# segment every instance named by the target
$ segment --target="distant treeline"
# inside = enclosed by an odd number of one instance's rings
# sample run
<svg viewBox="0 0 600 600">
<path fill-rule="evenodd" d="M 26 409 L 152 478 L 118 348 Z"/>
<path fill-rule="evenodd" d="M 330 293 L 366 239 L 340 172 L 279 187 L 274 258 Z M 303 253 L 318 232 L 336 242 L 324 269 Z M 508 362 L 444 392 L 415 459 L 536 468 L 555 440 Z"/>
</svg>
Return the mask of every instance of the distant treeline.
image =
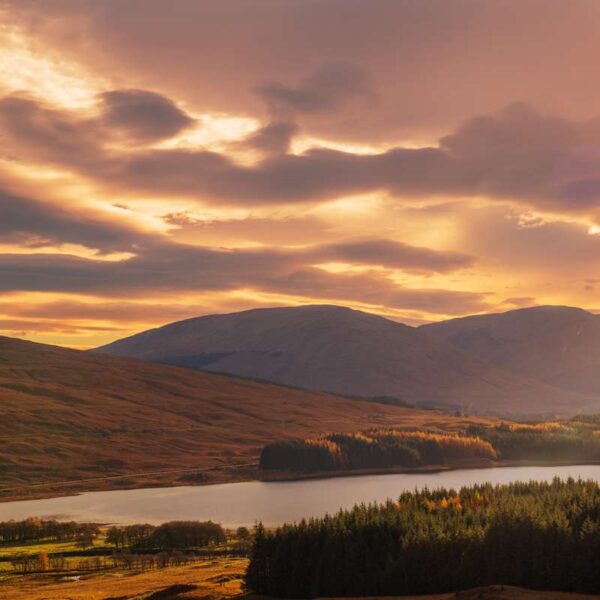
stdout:
<svg viewBox="0 0 600 600">
<path fill-rule="evenodd" d="M 209 521 L 171 521 L 158 526 L 147 524 L 140 524 L 110 527 L 106 533 L 105 543 L 115 546 L 116 550 L 137 548 L 141 549 L 162 550 L 203 547 L 213 544 L 224 543 L 227 539 L 226 532 L 220 524 Z M 25 520 L 0 522 L 0 543 L 15 545 L 29 542 L 44 541 L 49 542 L 84 541 L 89 546 L 93 545 L 93 540 L 101 534 L 99 525 L 90 523 L 62 522 L 51 520 L 44 520 L 37 517 L 33 517 Z M 241 540 L 248 539 L 249 533 L 246 528 L 240 527 L 235 535 Z"/>
<path fill-rule="evenodd" d="M 35 517 L 23 520 L 0 522 L 0 543 L 18 543 L 34 541 L 60 541 L 87 540 L 95 538 L 99 533 L 99 525 L 90 523 L 62 522 L 54 520 L 45 520 Z"/>
<path fill-rule="evenodd" d="M 361 505 L 334 515 L 282 527 L 267 533 L 260 524 L 257 528 L 246 579 L 247 588 L 257 593 L 277 597 L 297 598 L 353 596 L 390 596 L 440 593 L 500 583 L 539 589 L 600 593 L 599 561 L 600 551 L 600 487 L 594 482 L 555 480 L 551 483 L 517 483 L 503 486 L 481 485 L 461 489 L 458 493 L 452 490 L 425 491 L 401 494 L 399 501 L 378 505 Z"/>
<path fill-rule="evenodd" d="M 128 548 L 145 548 L 161 550 L 200 547 L 225 542 L 227 538 L 226 533 L 221 525 L 210 521 L 205 522 L 191 521 L 175 521 L 165 523 L 159 526 L 154 526 L 147 524 L 110 527 L 107 532 L 106 543 L 114 545 L 117 550 Z"/>
<path fill-rule="evenodd" d="M 467 429 L 467 435 L 476 436 L 489 442 L 495 449 L 499 458 L 507 460 L 595 461 L 600 459 L 600 431 L 597 430 L 598 422 L 592 419 L 581 418 L 577 421 L 552 422 L 533 424 L 503 423 L 493 427 L 485 427 L 471 426 Z"/>
<path fill-rule="evenodd" d="M 475 458 L 514 460 L 559 461 L 600 461 L 600 419 L 596 416 L 583 417 L 566 421 L 531 424 L 503 422 L 493 426 L 469 426 L 463 435 L 428 432 L 416 432 L 387 429 L 366 431 L 354 434 L 331 434 L 317 439 L 288 440 L 271 443 L 264 447 L 260 460 L 260 467 L 264 470 L 307 472 L 396 467 L 415 467 L 427 465 L 441 465 L 456 459 Z"/>
<path fill-rule="evenodd" d="M 44 552 L 35 554 L 19 553 L 9 559 L 14 572 L 26 573 L 52 571 L 65 571 L 69 570 L 86 571 L 95 571 L 112 569 L 145 570 L 175 566 L 180 566 L 200 559 L 196 554 L 186 554 L 178 550 L 173 550 L 150 554 L 114 553 L 110 555 L 94 555 L 74 562 L 62 555 L 49 555 Z"/>
<path fill-rule="evenodd" d="M 483 458 L 492 460 L 496 459 L 496 453 L 490 443 L 477 437 L 423 432 L 416 432 L 382 429 L 350 434 L 337 433 L 316 439 L 280 441 L 265 445 L 260 458 L 260 468 L 266 470 L 286 470 L 303 472 L 392 467 L 413 467 L 425 465 L 444 464 L 448 459 Z"/>
<path fill-rule="evenodd" d="M 142 570 L 187 564 L 202 557 L 224 555 L 247 556 L 252 544 L 252 533 L 245 527 L 238 527 L 234 532 L 224 530 L 221 525 L 210 521 L 171 521 L 158 526 L 147 524 L 138 524 L 100 528 L 94 524 L 63 523 L 32 518 L 24 521 L 12 521 L 0 523 L 0 530 L 4 532 L 5 550 L 0 562 L 10 562 L 14 571 L 23 573 L 72 570 L 91 571 L 120 568 Z M 58 546 L 59 553 L 53 553 L 52 542 L 65 542 L 73 539 L 82 550 L 63 549 Z M 101 540 L 100 547 L 92 548 L 95 536 Z M 33 553 L 27 551 L 28 542 L 32 542 Z M 41 541 L 45 544 L 40 550 L 36 544 Z M 10 554 L 10 547 L 15 546 L 15 554 Z M 95 533 L 90 538 L 92 528 Z"/>
</svg>

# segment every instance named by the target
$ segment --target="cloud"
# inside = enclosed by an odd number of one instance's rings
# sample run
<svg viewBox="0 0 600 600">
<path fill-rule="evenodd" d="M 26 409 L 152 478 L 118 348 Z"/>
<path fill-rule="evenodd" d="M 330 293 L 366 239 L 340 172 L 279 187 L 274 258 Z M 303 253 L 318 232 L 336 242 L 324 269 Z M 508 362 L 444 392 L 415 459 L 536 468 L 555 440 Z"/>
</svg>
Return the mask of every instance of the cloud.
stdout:
<svg viewBox="0 0 600 600">
<path fill-rule="evenodd" d="M 260 97 L 264 99 L 274 115 L 283 115 L 299 113 L 329 113 L 334 110 L 338 110 L 345 104 L 357 98 L 373 100 L 374 94 L 371 81 L 367 71 L 357 65 L 340 63 L 324 65 L 311 75 L 303 80 L 299 87 L 287 86 L 278 81 L 271 81 L 258 86 L 256 90 Z"/>
<path fill-rule="evenodd" d="M 137 90 L 115 90 L 99 94 L 96 112 L 70 110 L 53 107 L 32 96 L 24 94 L 13 94 L 0 99 L 0 134 L 9 144 L 6 151 L 9 157 L 25 162 L 29 161 L 65 167 L 91 175 L 95 173 L 107 175 L 110 170 L 111 158 L 109 149 L 117 136 L 119 141 L 130 143 L 152 142 L 171 137 L 192 124 L 193 120 L 175 106 L 170 99 L 152 92 Z"/>
<path fill-rule="evenodd" d="M 21 322 L 26 323 L 23 319 L 46 319 L 66 322 L 73 321 L 84 322 L 95 321 L 128 323 L 135 322 L 168 322 L 196 316 L 198 312 L 198 304 L 181 305 L 175 304 L 171 301 L 158 301 L 151 304 L 133 301 L 129 302 L 121 300 L 113 302 L 106 300 L 99 302 L 86 302 L 71 300 L 59 300 L 48 302 L 17 304 L 8 302 L 0 304 L 0 313 L 22 318 Z"/>
<path fill-rule="evenodd" d="M 597 276 L 597 258 L 600 252 L 600 237 L 589 234 L 587 225 L 556 220 L 540 223 L 533 227 L 523 226 L 520 215 L 503 207 L 491 207 L 487 207 L 462 211 L 461 247 L 465 252 L 478 257 L 478 265 L 501 264 L 506 265 L 517 281 L 523 286 L 541 284 L 548 286 L 559 286 L 576 278 L 593 278 Z"/>
<path fill-rule="evenodd" d="M 130 90 L 113 90 L 100 94 L 101 106 L 102 113 L 98 121 L 98 125 L 123 131 L 125 135 L 136 140 L 148 142 L 157 140 L 170 138 L 192 125 L 194 121 L 171 100 L 159 94 L 143 90 L 128 89 Z"/>
<path fill-rule="evenodd" d="M 420 273 L 427 272 L 448 272 L 463 268 L 472 266 L 474 262 L 474 257 L 454 252 L 441 252 L 387 240 L 366 240 L 362 241 L 328 245 L 317 248 L 312 252 L 315 258 L 322 261 L 336 261 L 362 265 L 374 265 Z"/>
<path fill-rule="evenodd" d="M 239 245 L 240 241 L 259 243 L 263 245 L 281 245 L 285 246 L 296 245 L 305 245 L 308 239 L 315 244 L 327 242 L 344 236 L 335 231 L 335 227 L 311 215 L 281 216 L 276 213 L 263 216 L 250 216 L 242 218 L 198 219 L 186 212 L 164 214 L 162 218 L 167 224 L 177 228 L 170 232 L 171 238 L 184 243 L 197 243 L 200 239 L 204 245 L 215 246 L 231 245 L 232 240 Z"/>
<path fill-rule="evenodd" d="M 15 335 L 23 336 L 32 333 L 38 333 L 42 332 L 49 333 L 77 334 L 83 332 L 110 332 L 115 333 L 119 330 L 113 326 L 109 327 L 90 325 L 73 325 L 64 322 L 60 323 L 42 320 L 0 319 L 0 331 L 11 332 Z"/>
<path fill-rule="evenodd" d="M 100 144 L 105 135 L 94 126 L 87 126 L 87 116 L 74 111 L 63 110 L 47 106 L 37 99 L 24 95 L 11 95 L 0 99 L 0 132 L 5 144 L 5 156 L 18 161 L 63 166 L 76 170 L 89 170 L 98 162 L 101 149 Z"/>
<path fill-rule="evenodd" d="M 53 0 L 6 0 L 9 16 L 34 37 L 104 77 L 130 82 L 132 86 L 167 90 L 201 111 L 221 111 L 233 114 L 263 115 L 262 101 L 253 91 L 258 83 L 268 80 L 280 83 L 276 89 L 291 92 L 304 90 L 303 77 L 327 64 L 347 63 L 361 66 L 372 74 L 380 101 L 376 109 L 350 118 L 329 113 L 302 113 L 303 126 L 319 137 L 360 141 L 411 139 L 433 139 L 460 120 L 495 111 L 518 98 L 576 120 L 592 117 L 596 106 L 589 100 L 600 95 L 596 58 L 600 53 L 600 41 L 595 27 L 600 8 L 593 0 L 571 0 L 566 18 L 563 0 L 545 0 L 541 9 L 539 0 L 506 1 L 442 0 L 323 0 L 319 2 L 255 0 L 248 4 L 215 0 L 178 0 L 176 8 L 161 0 Z"/>
<path fill-rule="evenodd" d="M 203 291 L 226 291 L 247 289 L 313 298 L 368 302 L 383 305 L 446 312 L 485 306 L 485 295 L 476 293 L 403 288 L 386 276 L 376 273 L 357 274 L 330 273 L 309 265 L 316 257 L 320 259 L 319 249 L 288 251 L 265 249 L 221 250 L 158 242 L 137 256 L 116 262 L 108 262 L 60 254 L 0 255 L 0 292 L 37 291 L 85 294 L 98 296 L 135 297 L 141 294 L 161 295 Z M 413 255 L 406 261 L 412 271 L 415 261 L 422 263 L 420 269 L 427 269 L 432 261 L 432 255 L 425 252 L 419 260 Z M 400 268 L 404 261 L 399 253 L 394 263 L 394 268 Z M 332 249 L 326 248 L 323 252 L 328 256 Z M 400 250 L 407 251 L 403 245 L 399 245 Z"/>
<path fill-rule="evenodd" d="M 346 195 L 382 190 L 401 197 L 484 197 L 503 200 L 509 199 L 548 209 L 581 212 L 596 210 L 600 197 L 600 120 L 577 122 L 542 114 L 527 105 L 515 104 L 495 114 L 471 119 L 459 126 L 454 133 L 441 138 L 438 146 L 415 149 L 398 147 L 379 154 L 361 155 L 329 149 L 312 149 L 301 155 L 276 156 L 251 167 L 241 166 L 216 153 L 176 151 L 151 151 L 130 157 L 111 173 L 126 186 L 150 186 L 233 204 L 249 204 L 315 202 Z"/>
<path fill-rule="evenodd" d="M 297 124 L 289 121 L 275 121 L 266 125 L 250 135 L 242 144 L 244 146 L 248 148 L 260 151 L 267 155 L 280 155 L 288 152 L 292 140 L 299 130 Z"/>
<path fill-rule="evenodd" d="M 472 266 L 473 258 L 461 253 L 436 251 L 390 240 L 363 239 L 293 248 L 262 248 L 224 249 L 177 243 L 164 234 L 140 232 L 118 221 L 104 219 L 90 211 L 63 208 L 53 203 L 12 196 L 0 193 L 0 241 L 30 248 L 76 244 L 95 249 L 100 253 L 128 250 L 133 256 L 117 261 L 106 261 L 60 253 L 41 252 L 13 254 L 6 252 L 0 256 L 0 292 L 39 292 L 72 293 L 108 297 L 129 297 L 246 289 L 315 298 L 384 303 L 411 308 L 429 306 L 441 308 L 482 305 L 485 296 L 477 294 L 402 288 L 385 274 L 372 271 L 364 273 L 329 273 L 315 266 L 334 261 L 369 267 L 377 267 L 420 274 L 446 273 Z"/>
<path fill-rule="evenodd" d="M 30 98 L 9 97 L 0 101 L 0 128 L 19 159 L 61 166 L 128 193 L 175 194 L 226 205 L 256 205 L 319 202 L 348 195 L 382 190 L 400 197 L 484 197 L 503 200 L 508 199 L 551 210 L 591 213 L 597 209 L 600 198 L 600 119 L 578 122 L 542 114 L 525 104 L 514 104 L 495 114 L 477 117 L 464 122 L 452 133 L 441 138 L 437 146 L 414 149 L 399 147 L 380 153 L 366 155 L 321 148 L 311 149 L 300 155 L 283 154 L 295 128 L 289 124 L 272 124 L 257 133 L 249 142 L 268 151 L 265 159 L 251 166 L 238 164 L 225 154 L 203 150 L 141 148 L 118 152 L 105 143 L 76 112 L 48 108 Z"/>
<path fill-rule="evenodd" d="M 146 237 L 134 228 L 117 221 L 102 217 L 89 211 L 62 208 L 56 204 L 14 196 L 0 191 L 0 243 L 17 243 L 29 248 L 33 248 L 51 245 L 76 244 L 97 250 L 101 252 L 132 251 Z"/>
</svg>

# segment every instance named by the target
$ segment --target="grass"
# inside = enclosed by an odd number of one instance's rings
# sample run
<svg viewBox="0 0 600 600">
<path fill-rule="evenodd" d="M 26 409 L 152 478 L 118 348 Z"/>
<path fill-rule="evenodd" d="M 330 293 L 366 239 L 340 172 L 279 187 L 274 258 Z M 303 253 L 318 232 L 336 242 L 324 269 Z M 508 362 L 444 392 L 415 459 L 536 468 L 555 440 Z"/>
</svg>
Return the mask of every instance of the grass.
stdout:
<svg viewBox="0 0 600 600">
<path fill-rule="evenodd" d="M 215 600 L 245 597 L 242 587 L 242 578 L 248 560 L 227 558 L 207 561 L 193 565 L 146 572 L 111 572 L 90 575 L 77 582 L 61 582 L 54 576 L 48 574 L 14 577 L 3 580 L 0 573 L 0 582 L 2 586 L 2 600 L 66 600 L 104 600 L 112 598 L 141 600 L 151 594 L 175 585 L 185 584 L 196 586 L 194 590 L 169 598 L 185 600 Z M 499 585 L 462 592 L 424 596 L 398 596 L 397 600 L 582 600 L 591 600 L 598 597 L 558 592 L 541 592 Z M 381 597 L 361 600 L 387 600 Z"/>
<path fill-rule="evenodd" d="M 462 431 L 469 425 L 491 422 L 485 419 L 453 417 L 442 412 L 374 403 L 169 366 L 64 349 L 0 337 L 0 500 L 19 499 L 90 490 L 219 482 L 258 478 L 256 468 L 262 446 L 283 437 L 298 438 L 315 437 L 331 431 L 346 433 L 368 428 L 406 427 Z"/>
</svg>

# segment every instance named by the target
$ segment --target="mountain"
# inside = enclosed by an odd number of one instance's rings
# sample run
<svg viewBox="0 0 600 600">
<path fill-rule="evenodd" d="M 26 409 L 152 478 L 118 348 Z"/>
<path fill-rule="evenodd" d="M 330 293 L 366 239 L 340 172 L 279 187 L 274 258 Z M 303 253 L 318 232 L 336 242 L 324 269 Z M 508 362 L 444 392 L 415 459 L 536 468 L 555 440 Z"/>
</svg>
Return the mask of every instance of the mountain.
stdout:
<svg viewBox="0 0 600 600">
<path fill-rule="evenodd" d="M 0 496 L 23 495 L 26 486 L 42 486 L 48 483 L 92 479 L 84 483 L 86 489 L 176 482 L 185 469 L 229 468 L 235 465 L 256 463 L 261 449 L 267 442 L 288 437 L 309 437 L 332 431 L 355 431 L 369 427 L 396 426 L 463 428 L 475 419 L 456 419 L 440 413 L 349 399 L 175 367 L 43 345 L 0 336 Z M 237 470 L 222 475 L 230 479 L 241 476 Z M 106 479 L 124 473 L 129 479 Z"/>
<path fill-rule="evenodd" d="M 491 363 L 518 374 L 569 390 L 600 396 L 600 317 L 579 308 L 560 306 L 541 306 L 510 311 L 505 313 L 473 316 L 422 326 L 421 330 L 439 336 L 456 347 L 474 354 Z"/>
<path fill-rule="evenodd" d="M 415 403 L 463 407 L 482 414 L 541 414 L 574 412 L 591 404 L 590 398 L 545 385 L 496 367 L 424 331 L 371 314 L 337 306 L 305 306 L 299 307 L 264 309 L 190 319 L 141 333 L 100 348 L 100 352 L 267 380 L 283 384 L 362 397 L 389 396 Z"/>
</svg>

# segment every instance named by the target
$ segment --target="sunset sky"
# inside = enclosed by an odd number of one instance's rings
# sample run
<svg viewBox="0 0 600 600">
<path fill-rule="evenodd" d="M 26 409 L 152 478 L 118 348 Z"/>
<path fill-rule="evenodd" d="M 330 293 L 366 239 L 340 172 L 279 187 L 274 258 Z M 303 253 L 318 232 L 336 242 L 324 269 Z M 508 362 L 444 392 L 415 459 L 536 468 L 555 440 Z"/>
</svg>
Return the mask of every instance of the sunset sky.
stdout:
<svg viewBox="0 0 600 600">
<path fill-rule="evenodd" d="M 259 307 L 321 303 L 346 304 L 411 324 L 540 304 L 565 304 L 600 310 L 600 3 L 593 0 L 285 0 L 0 0 L 0 334 L 84 348 L 182 318 Z"/>
</svg>

